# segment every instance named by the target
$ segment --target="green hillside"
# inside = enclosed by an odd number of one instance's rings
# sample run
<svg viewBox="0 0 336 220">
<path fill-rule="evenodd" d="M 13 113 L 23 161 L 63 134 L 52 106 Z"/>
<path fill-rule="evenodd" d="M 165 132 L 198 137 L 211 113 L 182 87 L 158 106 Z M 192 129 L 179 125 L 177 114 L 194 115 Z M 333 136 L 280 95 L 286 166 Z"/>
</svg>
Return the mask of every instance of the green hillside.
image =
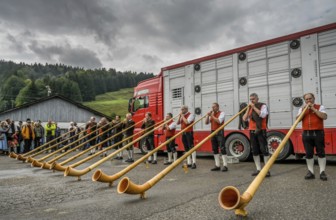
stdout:
<svg viewBox="0 0 336 220">
<path fill-rule="evenodd" d="M 128 100 L 133 97 L 133 93 L 134 89 L 132 88 L 127 88 L 125 89 L 121 89 L 118 91 L 105 93 L 97 96 L 95 101 L 88 102 L 84 102 L 83 104 L 95 110 L 103 113 L 109 116 L 117 115 L 121 115 L 123 119 L 128 111 Z"/>
</svg>

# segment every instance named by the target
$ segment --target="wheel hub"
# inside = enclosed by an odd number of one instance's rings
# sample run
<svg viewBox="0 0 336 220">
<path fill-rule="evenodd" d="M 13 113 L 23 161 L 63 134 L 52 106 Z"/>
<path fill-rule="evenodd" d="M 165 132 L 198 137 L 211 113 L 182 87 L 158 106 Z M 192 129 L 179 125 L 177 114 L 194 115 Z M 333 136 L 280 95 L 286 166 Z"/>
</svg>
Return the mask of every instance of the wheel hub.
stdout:
<svg viewBox="0 0 336 220">
<path fill-rule="evenodd" d="M 278 137 L 272 137 L 268 139 L 268 147 L 271 154 L 273 154 L 280 144 L 282 140 Z"/>
<path fill-rule="evenodd" d="M 238 141 L 233 141 L 232 143 L 232 147 L 229 148 L 232 149 L 233 153 L 232 151 L 231 153 L 237 156 L 242 155 L 244 151 L 244 146 L 241 141 L 240 141 L 236 140 Z"/>
</svg>

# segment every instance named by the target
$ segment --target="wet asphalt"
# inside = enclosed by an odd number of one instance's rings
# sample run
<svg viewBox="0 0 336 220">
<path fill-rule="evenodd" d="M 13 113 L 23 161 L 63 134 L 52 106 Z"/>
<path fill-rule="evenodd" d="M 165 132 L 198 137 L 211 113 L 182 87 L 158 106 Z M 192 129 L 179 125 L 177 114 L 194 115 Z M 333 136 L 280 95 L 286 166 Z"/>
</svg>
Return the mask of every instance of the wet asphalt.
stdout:
<svg viewBox="0 0 336 220">
<path fill-rule="evenodd" d="M 75 177 L 64 177 L 63 172 L 55 172 L 38 168 L 32 168 L 30 165 L 5 156 L 0 156 L 0 219 L 194 219 L 291 219 L 335 219 L 336 195 L 336 159 L 328 158 L 327 169 L 328 181 L 319 180 L 317 160 L 315 164 L 316 179 L 307 181 L 303 179 L 307 169 L 304 160 L 287 159 L 283 162 L 274 164 L 271 170 L 271 177 L 264 180 L 258 189 L 254 197 L 247 206 L 248 216 L 243 218 L 235 215 L 233 211 L 224 210 L 219 204 L 218 195 L 221 189 L 226 186 L 236 186 L 242 194 L 253 180 L 251 174 L 254 170 L 254 162 L 242 162 L 228 165 L 229 172 L 211 172 L 214 162 L 211 156 L 197 157 L 197 169 L 188 169 L 187 173 L 180 165 L 145 193 L 146 198 L 142 199 L 137 195 L 117 194 L 117 180 L 111 188 L 105 183 L 94 182 L 91 180 L 94 170 L 83 176 L 81 182 Z M 158 159 L 158 164 L 147 166 L 143 163 L 125 175 L 137 184 L 143 184 L 165 168 L 163 164 L 166 159 L 163 153 Z M 98 167 L 111 176 L 129 165 L 119 160 L 111 160 Z M 76 169 L 85 168 L 101 158 L 99 157 L 82 165 Z M 136 158 L 143 156 L 136 153 Z"/>
</svg>

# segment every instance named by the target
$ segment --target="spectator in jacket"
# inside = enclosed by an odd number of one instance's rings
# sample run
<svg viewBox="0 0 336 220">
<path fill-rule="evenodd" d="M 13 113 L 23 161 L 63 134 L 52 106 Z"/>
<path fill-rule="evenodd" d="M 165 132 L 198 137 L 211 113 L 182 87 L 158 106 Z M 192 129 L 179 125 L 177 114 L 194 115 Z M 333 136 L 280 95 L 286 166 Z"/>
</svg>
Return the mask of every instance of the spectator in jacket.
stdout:
<svg viewBox="0 0 336 220">
<path fill-rule="evenodd" d="M 26 124 L 23 125 L 22 130 L 22 135 L 24 142 L 24 151 L 23 153 L 29 152 L 30 151 L 32 146 L 32 142 L 34 141 L 35 137 L 34 128 L 32 124 L 30 119 L 29 118 L 26 120 Z"/>
<path fill-rule="evenodd" d="M 56 124 L 50 119 L 49 119 L 47 124 L 45 125 L 45 129 L 46 143 L 49 143 L 49 147 L 50 146 L 54 144 L 53 140 L 55 139 L 56 131 Z"/>
</svg>

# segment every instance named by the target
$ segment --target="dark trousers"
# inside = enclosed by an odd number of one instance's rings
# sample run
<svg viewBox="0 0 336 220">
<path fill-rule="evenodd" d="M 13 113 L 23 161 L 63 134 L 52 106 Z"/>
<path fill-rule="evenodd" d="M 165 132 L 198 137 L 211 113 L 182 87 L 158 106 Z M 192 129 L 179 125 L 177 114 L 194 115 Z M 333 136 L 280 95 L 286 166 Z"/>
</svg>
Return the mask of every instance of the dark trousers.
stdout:
<svg viewBox="0 0 336 220">
<path fill-rule="evenodd" d="M 118 143 L 118 142 L 122 141 L 123 136 L 121 135 L 119 135 L 115 137 L 114 140 L 114 144 Z M 122 143 L 121 143 L 117 145 L 116 148 L 117 149 L 123 148 L 122 147 Z"/>
<path fill-rule="evenodd" d="M 174 139 L 166 145 L 167 151 L 168 152 L 176 153 L 174 152 L 176 152 L 175 143 L 175 139 Z M 166 137 L 166 141 L 170 139 L 172 137 Z"/>
<path fill-rule="evenodd" d="M 122 143 L 124 143 L 124 147 L 125 146 L 133 141 L 131 137 L 130 139 L 129 139 Z M 128 150 L 133 150 L 134 148 L 133 149 L 133 144 L 126 149 L 127 150 L 130 151 Z M 127 136 L 124 137 L 125 139 L 129 137 Z"/>
<path fill-rule="evenodd" d="M 319 158 L 324 158 L 325 156 L 325 149 L 324 151 L 325 146 L 324 141 L 324 131 L 322 130 L 314 130 L 308 131 L 310 130 L 304 130 L 302 134 L 302 139 L 306 153 L 306 158 L 308 159 L 312 159 L 314 154 L 314 147 L 316 147 L 316 153 Z"/>
<path fill-rule="evenodd" d="M 24 142 L 24 152 L 22 153 L 25 153 L 29 152 L 31 147 L 32 141 L 32 139 L 25 139 Z"/>
<path fill-rule="evenodd" d="M 186 152 L 190 150 L 190 149 L 194 147 L 194 140 L 193 133 L 192 131 L 190 132 L 184 132 L 182 135 L 182 140 L 184 147 L 184 148 Z"/>
<path fill-rule="evenodd" d="M 72 135 L 69 141 L 69 144 L 71 144 L 69 148 L 71 149 L 72 148 L 76 147 L 76 137 L 72 137 L 75 135 Z"/>
<path fill-rule="evenodd" d="M 98 138 L 92 138 L 96 136 L 96 134 L 92 134 L 94 135 L 89 135 L 88 138 L 90 140 L 89 143 L 90 147 L 95 145 L 96 143 L 96 139 Z"/>
<path fill-rule="evenodd" d="M 35 137 L 34 144 L 34 148 L 36 148 L 40 146 L 41 146 L 41 141 L 42 137 Z"/>
<path fill-rule="evenodd" d="M 146 138 L 145 141 L 146 145 L 148 149 L 148 151 L 150 151 L 154 149 L 155 148 L 154 143 L 154 136 L 152 135 L 145 137 Z"/>
<path fill-rule="evenodd" d="M 263 154 L 263 156 L 269 156 L 268 146 L 267 145 L 267 141 L 266 130 L 262 130 L 256 134 L 255 135 L 255 131 L 251 130 L 250 133 L 250 139 L 252 150 L 253 156 L 257 156 L 261 154 Z"/>
<path fill-rule="evenodd" d="M 219 148 L 220 150 L 222 155 L 226 155 L 226 149 L 224 143 L 224 131 L 222 130 L 221 129 L 218 133 L 211 138 L 212 148 L 214 154 L 219 154 Z M 211 131 L 212 134 L 215 131 Z"/>
<path fill-rule="evenodd" d="M 48 147 L 52 146 L 52 145 L 56 144 L 56 142 L 52 140 L 56 139 L 55 138 L 54 136 L 46 136 L 46 142 L 50 144 L 49 145 Z M 54 147 L 50 150 L 55 149 L 57 148 L 57 146 Z"/>
</svg>

